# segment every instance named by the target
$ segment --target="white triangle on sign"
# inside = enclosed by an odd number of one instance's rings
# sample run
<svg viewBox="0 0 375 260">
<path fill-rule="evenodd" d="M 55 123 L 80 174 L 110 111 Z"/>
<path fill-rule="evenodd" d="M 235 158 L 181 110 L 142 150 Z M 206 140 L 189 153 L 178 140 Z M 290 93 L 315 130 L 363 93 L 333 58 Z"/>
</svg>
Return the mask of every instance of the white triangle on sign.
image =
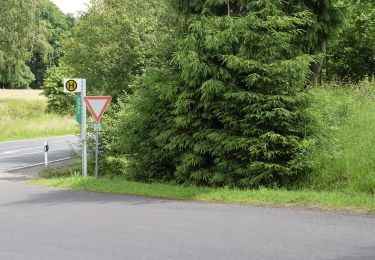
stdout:
<svg viewBox="0 0 375 260">
<path fill-rule="evenodd" d="M 106 102 L 106 100 L 92 100 L 88 102 L 90 103 L 93 110 L 96 115 L 100 115 L 101 112 Z"/>
<path fill-rule="evenodd" d="M 111 97 L 103 96 L 91 96 L 93 97 L 87 96 L 89 97 L 84 97 L 84 100 L 90 111 L 94 117 L 96 122 L 99 122 L 103 115 L 108 105 L 111 100 Z"/>
</svg>

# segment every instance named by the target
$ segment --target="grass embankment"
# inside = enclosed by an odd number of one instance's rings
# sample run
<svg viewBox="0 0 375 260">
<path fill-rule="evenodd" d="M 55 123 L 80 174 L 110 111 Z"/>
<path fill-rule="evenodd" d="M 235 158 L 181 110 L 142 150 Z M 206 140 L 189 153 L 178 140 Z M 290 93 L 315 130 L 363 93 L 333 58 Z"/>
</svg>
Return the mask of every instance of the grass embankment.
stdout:
<svg viewBox="0 0 375 260">
<path fill-rule="evenodd" d="M 109 193 L 149 196 L 162 198 L 249 204 L 258 205 L 293 206 L 311 207 L 375 213 L 375 154 L 373 150 L 375 146 L 375 93 L 370 86 L 364 86 L 355 89 L 329 88 L 319 88 L 311 90 L 313 102 L 311 111 L 316 119 L 314 143 L 314 148 L 308 155 L 306 159 L 312 162 L 314 166 L 314 171 L 300 189 L 292 191 L 280 189 L 243 190 L 219 188 L 186 187 L 155 183 L 149 184 L 130 182 L 120 178 L 104 178 L 97 180 L 93 178 L 84 179 L 76 176 L 61 178 L 57 177 L 50 179 L 31 181 L 34 183 L 48 186 Z"/>
<path fill-rule="evenodd" d="M 375 84 L 366 83 L 356 87 L 338 88 L 317 88 L 312 91 L 314 99 L 312 110 L 317 119 L 319 132 L 316 134 L 317 145 L 308 157 L 313 162 L 315 166 L 314 172 L 306 186 L 315 190 L 330 190 L 340 191 L 352 194 L 355 193 L 375 194 Z"/>
<path fill-rule="evenodd" d="M 317 192 L 305 190 L 294 191 L 265 189 L 251 190 L 245 190 L 221 188 L 189 187 L 178 186 L 156 183 L 149 184 L 127 181 L 120 178 L 102 178 L 98 180 L 92 177 L 86 178 L 75 176 L 69 176 L 71 177 L 37 180 L 31 180 L 30 183 L 52 187 L 65 188 L 69 188 L 75 190 L 81 190 L 115 194 L 135 195 L 153 197 L 157 198 L 211 202 L 237 203 L 255 205 L 271 205 L 285 207 L 311 207 L 323 209 L 331 209 L 353 211 L 360 213 L 375 213 L 375 196 L 369 196 L 362 194 L 350 195 L 337 192 Z"/>
<path fill-rule="evenodd" d="M 72 118 L 62 117 L 58 115 L 46 113 L 46 99 L 40 95 L 40 91 L 34 90 L 0 90 L 0 141 L 8 141 L 33 138 L 71 134 L 75 133 L 75 123 Z"/>
</svg>

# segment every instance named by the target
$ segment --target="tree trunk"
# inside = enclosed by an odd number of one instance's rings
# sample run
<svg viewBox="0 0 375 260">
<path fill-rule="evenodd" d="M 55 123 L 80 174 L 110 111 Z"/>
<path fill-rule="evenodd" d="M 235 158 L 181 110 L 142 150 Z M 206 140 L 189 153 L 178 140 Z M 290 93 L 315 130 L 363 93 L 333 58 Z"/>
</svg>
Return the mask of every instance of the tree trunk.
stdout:
<svg viewBox="0 0 375 260">
<path fill-rule="evenodd" d="M 322 57 L 320 61 L 311 65 L 311 74 L 309 78 L 309 83 L 310 86 L 314 86 L 317 85 L 318 81 L 322 68 L 324 60 L 324 57 Z M 321 53 L 325 53 L 326 49 L 326 45 L 325 41 L 321 43 Z"/>
</svg>

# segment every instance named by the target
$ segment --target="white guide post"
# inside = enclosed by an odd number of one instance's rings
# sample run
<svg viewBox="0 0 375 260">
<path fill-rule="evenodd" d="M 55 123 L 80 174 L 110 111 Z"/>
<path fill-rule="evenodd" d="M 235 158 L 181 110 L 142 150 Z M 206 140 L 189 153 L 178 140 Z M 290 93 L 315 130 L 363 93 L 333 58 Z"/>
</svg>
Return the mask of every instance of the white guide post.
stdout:
<svg viewBox="0 0 375 260">
<path fill-rule="evenodd" d="M 83 101 L 86 96 L 86 81 L 84 80 L 82 80 L 82 87 L 81 92 L 82 102 L 82 173 L 83 177 L 87 177 L 87 136 L 86 117 L 86 106 Z"/>
<path fill-rule="evenodd" d="M 49 150 L 48 141 L 45 141 L 44 144 L 45 161 L 45 167 L 48 167 L 48 152 Z"/>
</svg>

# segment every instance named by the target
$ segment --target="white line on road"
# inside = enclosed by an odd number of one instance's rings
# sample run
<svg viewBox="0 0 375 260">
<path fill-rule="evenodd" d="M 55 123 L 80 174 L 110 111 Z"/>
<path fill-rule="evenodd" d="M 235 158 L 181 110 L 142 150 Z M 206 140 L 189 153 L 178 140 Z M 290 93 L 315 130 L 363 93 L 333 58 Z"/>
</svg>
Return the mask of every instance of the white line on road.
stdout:
<svg viewBox="0 0 375 260">
<path fill-rule="evenodd" d="M 30 155 L 42 153 L 44 154 L 44 151 L 43 150 L 41 151 L 31 153 L 23 154 L 17 154 L 17 156 L 14 155 L 10 156 L 0 157 L 0 159 L 13 158 L 17 157 L 21 157 Z M 72 151 L 69 149 L 63 148 L 65 149 L 55 149 L 48 152 L 51 153 L 57 151 Z"/>
<path fill-rule="evenodd" d="M 15 171 L 29 168 L 37 166 L 44 165 L 44 161 L 43 163 L 41 163 L 30 165 L 20 167 L 16 168 L 10 169 L 5 170 L 5 172 Z M 64 161 L 71 160 L 75 158 L 76 157 L 69 157 L 61 159 L 52 161 L 48 162 L 50 163 L 54 163 Z"/>
<path fill-rule="evenodd" d="M 37 147 L 22 149 L 17 150 L 13 150 L 2 152 L 0 152 L 0 155 L 5 154 L 11 154 L 20 152 L 24 151 L 33 150 L 39 149 L 43 151 L 43 144 Z M 66 144 L 70 145 L 69 141 L 60 141 L 56 142 L 53 142 L 49 144 L 50 147 L 56 144 L 64 143 L 68 143 Z M 15 148 L 13 147 L 8 147 L 8 149 L 11 148 Z M 5 148 L 0 148 L 0 150 L 3 149 Z"/>
<path fill-rule="evenodd" d="M 65 135 L 67 136 L 63 136 L 47 137 L 31 139 L 20 140 L 12 141 L 6 141 L 0 142 L 0 144 L 7 143 L 23 142 L 27 141 L 42 140 L 49 140 L 65 137 L 67 138 L 72 137 L 78 137 L 75 135 Z"/>
<path fill-rule="evenodd" d="M 20 152 L 24 151 L 33 150 L 40 149 L 38 150 L 43 150 L 43 147 L 39 146 L 41 147 L 36 147 L 24 149 L 14 150 L 4 152 L 0 153 L 0 155 L 5 154 L 11 154 Z"/>
<path fill-rule="evenodd" d="M 11 146 L 5 147 L 1 147 L 0 150 L 4 150 L 14 148 L 26 147 L 26 145 L 19 145 L 17 146 Z"/>
</svg>

